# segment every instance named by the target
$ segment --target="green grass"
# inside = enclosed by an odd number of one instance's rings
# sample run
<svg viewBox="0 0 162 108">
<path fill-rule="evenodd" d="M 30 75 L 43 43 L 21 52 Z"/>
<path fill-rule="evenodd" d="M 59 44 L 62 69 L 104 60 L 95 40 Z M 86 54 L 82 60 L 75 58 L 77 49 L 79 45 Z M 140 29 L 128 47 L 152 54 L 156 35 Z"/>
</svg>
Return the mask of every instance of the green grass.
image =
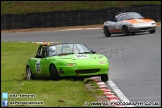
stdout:
<svg viewBox="0 0 162 108">
<path fill-rule="evenodd" d="M 148 4 L 152 4 L 161 5 L 161 1 L 1 1 L 1 15 L 4 14 L 22 14 L 26 13 L 41 12 L 61 11 L 78 10 L 93 10 L 104 9 L 114 7 L 118 8 L 119 7 L 128 7 L 132 5 Z"/>
<path fill-rule="evenodd" d="M 38 44 L 31 43 L 13 42 L 1 42 L 1 93 L 3 92 L 7 92 L 10 94 L 18 94 L 22 93 L 27 94 L 36 94 L 36 98 L 9 98 L 9 101 L 44 101 L 44 105 L 33 105 L 32 107 L 38 106 L 49 107 L 51 106 L 56 107 L 60 106 L 64 107 L 68 107 L 72 106 L 73 107 L 77 107 L 84 106 L 84 102 L 87 101 L 89 102 L 96 101 L 96 99 L 93 94 L 97 92 L 92 92 L 86 89 L 85 87 L 85 83 L 82 81 L 75 81 L 68 79 L 63 79 L 59 81 L 55 81 L 48 79 L 32 80 L 28 81 L 24 79 L 25 73 L 25 68 L 26 60 L 31 57 L 35 55 L 38 45 Z"/>
<path fill-rule="evenodd" d="M 98 95 L 101 96 L 103 95 L 103 93 L 100 89 L 100 88 L 97 84 L 96 82 L 92 81 L 90 81 L 91 86 L 95 89 L 92 91 L 93 93 Z"/>
</svg>

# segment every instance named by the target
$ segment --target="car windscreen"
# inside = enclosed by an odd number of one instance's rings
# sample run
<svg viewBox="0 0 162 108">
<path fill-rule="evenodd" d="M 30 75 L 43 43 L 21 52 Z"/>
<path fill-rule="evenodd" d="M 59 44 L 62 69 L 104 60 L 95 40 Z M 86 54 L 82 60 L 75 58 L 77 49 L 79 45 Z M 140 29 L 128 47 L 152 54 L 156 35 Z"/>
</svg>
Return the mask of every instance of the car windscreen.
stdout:
<svg viewBox="0 0 162 108">
<path fill-rule="evenodd" d="M 78 53 L 91 53 L 91 52 L 85 45 L 81 44 L 76 44 L 77 50 L 78 48 Z"/>
<path fill-rule="evenodd" d="M 118 17 L 119 22 L 120 21 L 124 20 L 135 19 L 143 18 L 140 14 L 136 13 L 126 13 L 124 14 L 123 14 L 119 16 Z"/>
<path fill-rule="evenodd" d="M 55 45 L 49 46 L 48 50 L 49 48 L 48 53 L 49 51 L 49 56 L 53 56 L 61 54 L 72 54 L 87 53 L 91 53 L 91 52 L 85 45 L 81 44 L 58 44 L 60 45 Z"/>
</svg>

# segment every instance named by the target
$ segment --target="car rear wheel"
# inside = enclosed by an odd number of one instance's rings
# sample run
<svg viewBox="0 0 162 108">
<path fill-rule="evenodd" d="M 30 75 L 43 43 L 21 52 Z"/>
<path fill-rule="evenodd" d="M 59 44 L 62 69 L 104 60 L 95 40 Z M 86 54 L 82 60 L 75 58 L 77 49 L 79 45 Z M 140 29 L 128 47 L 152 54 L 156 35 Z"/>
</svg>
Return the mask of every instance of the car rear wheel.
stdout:
<svg viewBox="0 0 162 108">
<path fill-rule="evenodd" d="M 60 77 L 55 66 L 56 65 L 51 65 L 50 68 L 51 79 L 55 80 L 59 80 L 60 78 Z"/>
<path fill-rule="evenodd" d="M 130 33 L 127 26 L 123 26 L 122 29 L 123 33 L 125 36 L 129 36 L 130 34 Z"/>
<path fill-rule="evenodd" d="M 104 32 L 105 37 L 110 37 L 111 35 L 111 34 L 107 26 L 104 26 L 103 30 Z"/>
<path fill-rule="evenodd" d="M 104 81 L 108 81 L 109 79 L 108 74 L 102 74 L 101 76 L 101 80 Z"/>
<path fill-rule="evenodd" d="M 135 35 L 137 33 L 133 32 L 132 31 L 131 35 Z"/>
<path fill-rule="evenodd" d="M 28 65 L 26 68 L 26 76 L 27 80 L 29 80 L 33 79 L 33 77 L 31 69 Z"/>
<path fill-rule="evenodd" d="M 150 30 L 149 33 L 155 33 L 155 30 Z"/>
</svg>

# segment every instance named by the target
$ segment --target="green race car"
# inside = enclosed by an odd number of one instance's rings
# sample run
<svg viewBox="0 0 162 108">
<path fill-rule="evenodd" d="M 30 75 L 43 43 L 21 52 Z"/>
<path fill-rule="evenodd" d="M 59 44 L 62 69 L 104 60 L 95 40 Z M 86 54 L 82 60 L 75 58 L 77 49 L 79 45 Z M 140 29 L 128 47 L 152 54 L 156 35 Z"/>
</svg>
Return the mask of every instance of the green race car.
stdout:
<svg viewBox="0 0 162 108">
<path fill-rule="evenodd" d="M 101 76 L 101 80 L 104 81 L 108 81 L 109 77 L 108 76 L 108 72 L 109 68 L 108 59 L 103 55 L 99 54 L 95 54 L 95 52 L 88 49 L 85 45 L 78 43 L 72 43 L 52 42 L 46 42 L 48 43 L 43 43 L 39 46 L 35 57 L 33 57 L 27 60 L 26 67 L 26 74 L 27 80 L 29 80 L 35 77 L 42 77 L 49 76 L 54 80 L 58 80 L 62 77 L 70 76 L 71 77 L 84 77 Z"/>
</svg>

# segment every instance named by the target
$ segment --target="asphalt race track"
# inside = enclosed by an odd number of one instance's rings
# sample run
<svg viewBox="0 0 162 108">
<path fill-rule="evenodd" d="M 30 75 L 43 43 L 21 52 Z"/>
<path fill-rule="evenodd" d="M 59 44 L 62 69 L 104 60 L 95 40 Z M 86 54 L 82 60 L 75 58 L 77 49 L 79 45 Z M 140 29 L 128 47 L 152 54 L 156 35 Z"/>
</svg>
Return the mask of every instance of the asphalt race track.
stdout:
<svg viewBox="0 0 162 108">
<path fill-rule="evenodd" d="M 1 41 L 5 41 L 5 42 L 9 41 L 20 42 L 25 41 L 30 42 L 47 41 L 76 42 L 83 43 L 95 50 L 99 53 L 106 55 L 109 59 L 110 68 L 109 71 L 109 77 L 118 87 L 130 101 L 144 101 L 149 103 L 158 102 L 161 104 L 161 27 L 157 27 L 155 34 L 143 33 L 139 33 L 135 35 L 128 36 L 124 36 L 120 34 L 113 34 L 112 37 L 104 37 L 102 29 L 89 30 L 73 30 L 67 31 L 69 30 L 55 31 L 43 31 L 29 32 L 25 32 L 1 33 Z"/>
</svg>

